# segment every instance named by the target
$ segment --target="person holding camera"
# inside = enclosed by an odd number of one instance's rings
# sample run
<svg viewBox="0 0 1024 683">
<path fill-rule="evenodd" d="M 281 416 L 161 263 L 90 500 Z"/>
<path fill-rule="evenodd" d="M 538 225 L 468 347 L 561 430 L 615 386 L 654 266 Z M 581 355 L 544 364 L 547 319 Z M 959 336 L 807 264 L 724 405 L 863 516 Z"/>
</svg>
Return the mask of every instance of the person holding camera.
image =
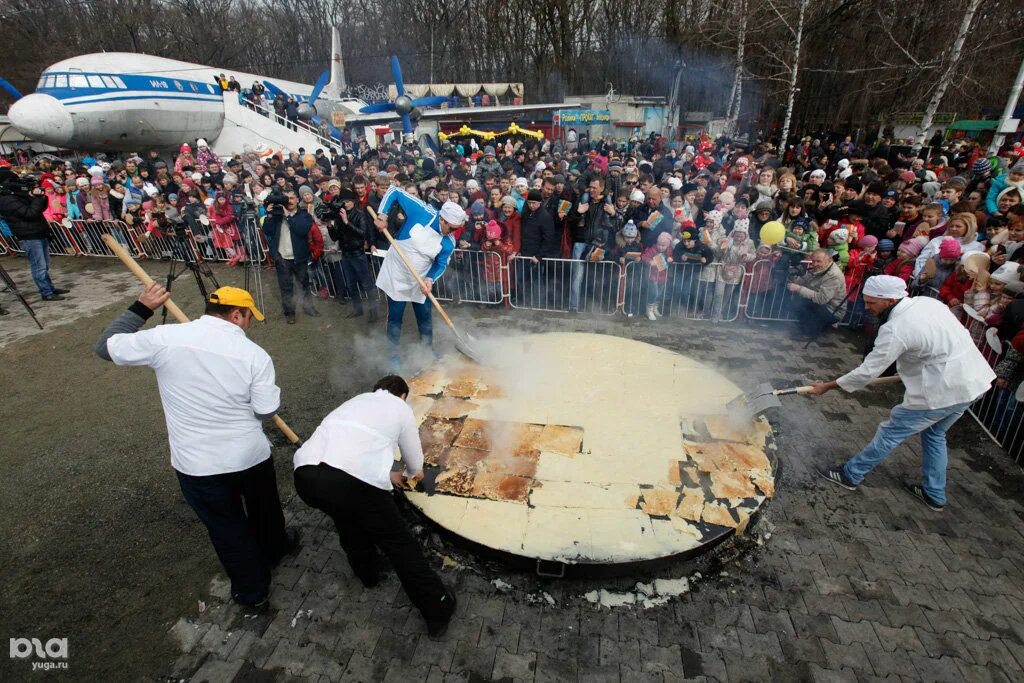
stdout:
<svg viewBox="0 0 1024 683">
<path fill-rule="evenodd" d="M 43 189 L 37 186 L 29 179 L 21 179 L 9 168 L 0 166 L 0 217 L 6 221 L 23 248 L 29 261 L 31 275 L 43 301 L 61 301 L 69 290 L 55 287 L 51 280 L 49 272 L 50 256 L 48 242 L 49 227 L 44 215 L 49 203 Z"/>
<path fill-rule="evenodd" d="M 330 237 L 337 242 L 342 255 L 341 262 L 345 280 L 349 284 L 353 310 L 345 317 L 349 319 L 363 316 L 363 303 L 360 291 L 367 296 L 368 310 L 367 323 L 374 323 L 378 318 L 378 303 L 365 252 L 373 234 L 370 221 L 365 211 L 359 208 L 356 194 L 351 188 L 346 187 L 339 190 L 337 197 L 329 204 L 324 204 L 321 209 L 324 221 L 329 216 L 328 232 Z"/>
</svg>

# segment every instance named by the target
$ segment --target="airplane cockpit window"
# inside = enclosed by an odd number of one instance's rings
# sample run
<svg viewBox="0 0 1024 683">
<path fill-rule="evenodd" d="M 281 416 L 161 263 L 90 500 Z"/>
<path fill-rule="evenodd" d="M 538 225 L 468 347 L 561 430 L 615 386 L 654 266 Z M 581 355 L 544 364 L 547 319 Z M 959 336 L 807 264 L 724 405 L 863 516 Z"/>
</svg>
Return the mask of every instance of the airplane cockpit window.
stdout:
<svg viewBox="0 0 1024 683">
<path fill-rule="evenodd" d="M 112 76 L 111 78 L 119 89 L 127 89 L 125 84 L 121 78 L 117 76 Z"/>
<path fill-rule="evenodd" d="M 57 75 L 55 78 L 55 87 L 60 88 L 68 88 L 68 75 Z"/>
<path fill-rule="evenodd" d="M 104 88 L 105 86 L 102 80 L 98 75 L 94 75 L 87 76 L 89 86 L 95 88 Z"/>
<path fill-rule="evenodd" d="M 80 74 L 73 74 L 69 76 L 69 86 L 72 88 L 83 88 L 88 87 L 88 83 L 85 76 Z"/>
<path fill-rule="evenodd" d="M 105 86 L 112 89 L 117 87 L 111 78 L 107 76 L 101 76 L 102 81 Z"/>
<path fill-rule="evenodd" d="M 37 84 L 37 89 L 41 89 L 41 88 L 45 87 L 45 76 L 41 76 Z"/>
</svg>

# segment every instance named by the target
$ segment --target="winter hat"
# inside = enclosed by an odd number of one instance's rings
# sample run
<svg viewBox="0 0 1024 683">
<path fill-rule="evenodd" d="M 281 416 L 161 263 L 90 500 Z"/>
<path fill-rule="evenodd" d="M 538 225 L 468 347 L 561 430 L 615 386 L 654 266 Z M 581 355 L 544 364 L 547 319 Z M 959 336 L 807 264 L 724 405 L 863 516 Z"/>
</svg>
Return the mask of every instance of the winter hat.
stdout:
<svg viewBox="0 0 1024 683">
<path fill-rule="evenodd" d="M 210 147 L 205 139 L 200 138 L 198 139 L 197 140 L 197 148 Z"/>
<path fill-rule="evenodd" d="M 816 169 L 810 173 L 810 178 L 820 178 L 824 179 L 826 176 L 826 172 L 821 169 Z"/>
<path fill-rule="evenodd" d="M 740 219 L 736 219 L 734 222 L 732 232 L 741 232 L 745 234 L 749 234 L 749 219 L 745 218 Z"/>
<path fill-rule="evenodd" d="M 313 190 L 310 186 L 303 184 L 298 188 L 298 194 L 302 196 L 309 195 L 313 195 L 315 194 Z"/>
<path fill-rule="evenodd" d="M 101 186 L 105 185 L 102 177 L 98 176 L 94 176 L 91 178 L 90 185 L 93 187 Z"/>
<path fill-rule="evenodd" d="M 667 182 L 673 191 L 679 191 L 683 186 L 682 180 L 675 177 L 670 177 Z"/>
<path fill-rule="evenodd" d="M 950 237 L 944 239 L 940 244 L 938 251 L 939 259 L 958 259 L 962 252 L 961 244 L 955 239 Z"/>
<path fill-rule="evenodd" d="M 937 182 L 937 176 L 934 172 L 930 170 L 926 170 L 924 173 L 924 180 L 927 182 Z"/>
<path fill-rule="evenodd" d="M 144 211 L 150 211 L 153 207 L 153 202 L 151 201 L 144 201 L 141 206 Z"/>
<path fill-rule="evenodd" d="M 718 210 L 713 210 L 708 212 L 705 216 L 705 221 L 712 223 L 717 226 L 721 224 L 723 213 Z"/>
<path fill-rule="evenodd" d="M 357 196 L 354 190 L 347 187 L 345 187 L 340 189 L 337 195 L 338 199 L 345 201 L 357 201 Z"/>
<path fill-rule="evenodd" d="M 639 202 L 641 203 L 645 201 L 645 196 L 643 192 L 638 189 L 634 189 L 631 193 L 629 199 L 632 201 Z"/>
<path fill-rule="evenodd" d="M 179 152 L 191 152 L 191 147 L 189 144 L 185 143 L 180 146 Z"/>
<path fill-rule="evenodd" d="M 805 232 L 809 230 L 810 224 L 809 218 L 802 216 L 792 219 L 790 226 L 790 230 L 797 228 L 803 229 Z"/>
<path fill-rule="evenodd" d="M 514 183 L 514 187 L 518 188 L 521 187 L 529 187 L 529 181 L 524 177 L 517 177 Z"/>
<path fill-rule="evenodd" d="M 500 239 L 502 230 L 501 227 L 496 221 L 492 220 L 486 224 L 485 229 L 486 239 Z"/>
<path fill-rule="evenodd" d="M 104 172 L 102 168 L 97 165 L 92 165 L 94 166 L 89 167 L 87 172 L 90 176 L 97 177 L 101 177 Z"/>
<path fill-rule="evenodd" d="M 991 171 L 991 166 L 989 160 L 984 157 L 980 157 L 972 164 L 972 171 L 978 175 L 987 176 Z"/>
<path fill-rule="evenodd" d="M 480 188 L 479 182 L 474 179 L 469 179 L 465 184 L 467 191 L 471 192 L 478 191 Z"/>
<path fill-rule="evenodd" d="M 904 299 L 907 295 L 907 289 L 906 282 L 901 278 L 890 275 L 876 275 L 870 277 L 866 280 L 862 291 L 864 295 L 880 298 L 889 299 Z"/>
<path fill-rule="evenodd" d="M 847 169 L 850 165 L 849 159 L 843 158 L 838 161 L 837 164 L 838 168 L 843 169 Z"/>
<path fill-rule="evenodd" d="M 1010 173 L 1020 174 L 1024 174 L 1024 158 L 1020 158 L 1009 170 Z"/>
<path fill-rule="evenodd" d="M 474 201 L 470 209 L 470 214 L 475 217 L 479 217 L 485 215 L 485 206 L 483 201 L 478 199 L 479 200 Z"/>
<path fill-rule="evenodd" d="M 484 155 L 487 156 L 494 156 L 495 154 L 495 149 L 492 145 L 488 145 L 484 147 Z"/>
<path fill-rule="evenodd" d="M 870 235 L 866 235 L 859 240 L 857 244 L 861 249 L 865 249 L 879 246 L 879 241 L 876 236 Z"/>
<path fill-rule="evenodd" d="M 541 191 L 537 189 L 530 189 L 527 195 L 527 201 L 532 201 L 543 202 L 543 197 Z"/>
<path fill-rule="evenodd" d="M 847 242 L 849 235 L 849 231 L 845 228 L 838 228 L 829 234 L 829 244 L 842 244 Z"/>
<path fill-rule="evenodd" d="M 190 175 L 191 180 L 197 183 L 201 182 L 203 177 L 201 173 L 196 172 Z"/>
<path fill-rule="evenodd" d="M 546 164 L 542 161 L 538 161 L 535 166 L 534 169 L 535 172 L 541 172 L 546 169 Z"/>
<path fill-rule="evenodd" d="M 921 252 L 924 245 L 922 241 L 918 238 L 914 238 L 903 242 L 902 241 L 898 249 L 905 252 L 912 257 L 917 257 Z"/>
<path fill-rule="evenodd" d="M 915 173 L 911 170 L 905 170 L 900 172 L 899 176 L 900 180 L 907 184 L 913 184 L 917 179 Z"/>
<path fill-rule="evenodd" d="M 507 195 L 502 198 L 501 202 L 502 206 L 509 206 L 513 208 L 517 208 L 517 201 L 512 197 Z"/>
<path fill-rule="evenodd" d="M 90 179 L 83 177 L 79 177 L 75 179 L 75 183 L 78 187 L 83 188 L 88 187 L 90 183 Z"/>
<path fill-rule="evenodd" d="M 622 229 L 622 233 L 624 237 L 630 238 L 638 236 L 638 231 L 637 227 L 632 221 L 628 221 Z"/>
<path fill-rule="evenodd" d="M 937 196 L 941 189 L 941 185 L 937 182 L 933 181 L 922 183 L 922 192 L 927 198 L 931 199 Z"/>
<path fill-rule="evenodd" d="M 894 242 L 890 239 L 883 239 L 878 242 L 877 248 L 879 252 L 890 252 L 894 250 L 895 246 Z"/>
</svg>

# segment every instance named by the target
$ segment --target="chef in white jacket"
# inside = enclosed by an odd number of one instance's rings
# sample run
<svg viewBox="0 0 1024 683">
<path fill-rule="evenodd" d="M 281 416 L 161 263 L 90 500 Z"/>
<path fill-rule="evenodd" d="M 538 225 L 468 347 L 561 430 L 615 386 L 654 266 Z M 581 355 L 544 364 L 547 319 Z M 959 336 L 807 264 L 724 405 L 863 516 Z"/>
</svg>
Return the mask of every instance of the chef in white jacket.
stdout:
<svg viewBox="0 0 1024 683">
<path fill-rule="evenodd" d="M 466 223 L 467 215 L 458 204 L 447 202 L 437 211 L 417 198 L 393 186 L 382 199 L 374 221 L 378 229 L 385 230 L 388 224 L 388 211 L 395 202 L 399 203 L 406 218 L 402 227 L 394 239 L 424 283 L 422 287 L 394 249 L 388 249 L 375 284 L 386 294 L 388 311 L 387 332 L 392 370 L 397 372 L 400 362 L 399 345 L 406 303 L 412 303 L 422 344 L 429 348 L 432 344 L 432 304 L 426 301 L 426 296 L 431 290 L 432 285 L 444 272 L 455 246 L 455 240 L 452 232 Z"/>
<path fill-rule="evenodd" d="M 831 482 L 854 491 L 870 471 L 901 443 L 915 434 L 921 433 L 923 459 L 921 484 L 907 484 L 906 490 L 934 510 L 941 511 L 946 503 L 945 487 L 947 463 L 946 432 L 963 414 L 972 402 L 987 391 L 995 376 L 966 329 L 941 301 L 925 297 L 907 298 L 906 282 L 897 276 L 880 275 L 868 278 L 863 289 L 865 308 L 880 320 L 875 346 L 858 367 L 834 381 L 814 384 L 813 395 L 821 395 L 838 387 L 850 392 L 865 388 L 870 381 L 878 377 L 894 362 L 905 389 L 903 404 L 893 407 L 889 419 L 880 424 L 872 441 L 860 452 L 841 466 L 822 470 L 820 474 Z"/>
</svg>

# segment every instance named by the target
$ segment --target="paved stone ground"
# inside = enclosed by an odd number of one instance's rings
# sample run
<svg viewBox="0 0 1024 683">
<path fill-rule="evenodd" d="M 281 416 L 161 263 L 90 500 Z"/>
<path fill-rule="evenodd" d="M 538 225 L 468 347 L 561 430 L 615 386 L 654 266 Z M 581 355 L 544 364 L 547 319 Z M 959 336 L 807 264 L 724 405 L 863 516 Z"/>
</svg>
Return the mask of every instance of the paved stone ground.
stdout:
<svg viewBox="0 0 1024 683">
<path fill-rule="evenodd" d="M 432 559 L 460 596 L 457 614 L 446 636 L 432 640 L 392 574 L 379 587 L 367 591 L 353 578 L 326 517 L 293 498 L 286 505 L 289 521 L 304 531 L 304 547 L 275 573 L 269 614 L 247 620 L 228 602 L 225 581 L 216 578 L 203 608 L 181 618 L 171 631 L 183 650 L 167 676 L 203 681 L 387 681 L 510 680 L 514 681 L 839 680 L 1024 680 L 1024 501 L 1021 471 L 966 417 L 954 428 L 950 440 L 949 505 L 944 513 L 934 513 L 902 492 L 901 482 L 919 476 L 920 443 L 905 444 L 875 471 L 857 492 L 846 492 L 817 479 L 814 468 L 841 460 L 857 451 L 900 396 L 896 389 L 850 395 L 834 392 L 821 399 L 789 398 L 773 419 L 783 470 L 776 496 L 751 534 L 696 562 L 665 567 L 652 575 L 693 578 L 693 590 L 671 603 L 648 609 L 595 607 L 580 596 L 595 587 L 627 588 L 650 572 L 620 579 L 546 581 L 473 558 L 416 525 Z M 723 372 L 742 387 L 768 380 L 777 386 L 836 376 L 860 360 L 856 337 L 839 332 L 807 350 L 789 341 L 781 331 L 746 324 L 720 325 L 538 316 L 474 313 L 479 328 L 571 329 L 629 336 L 700 357 L 717 357 Z M 502 591 L 490 582 L 499 578 L 513 587 Z M 461 306 L 459 318 L 473 312 Z"/>
</svg>

